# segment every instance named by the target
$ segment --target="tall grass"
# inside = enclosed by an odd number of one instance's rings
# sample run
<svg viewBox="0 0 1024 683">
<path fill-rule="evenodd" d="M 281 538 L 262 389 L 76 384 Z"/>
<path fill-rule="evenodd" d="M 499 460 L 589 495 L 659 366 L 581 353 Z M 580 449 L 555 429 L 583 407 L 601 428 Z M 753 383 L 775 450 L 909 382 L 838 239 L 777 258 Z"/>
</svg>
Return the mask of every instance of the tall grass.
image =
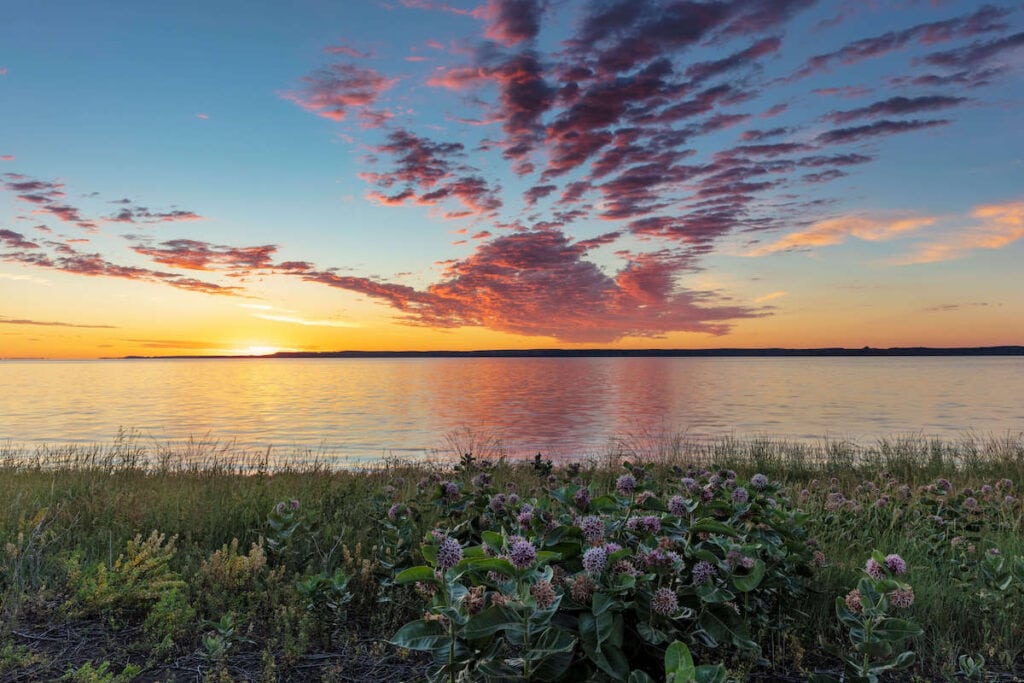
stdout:
<svg viewBox="0 0 1024 683">
<path fill-rule="evenodd" d="M 41 614 L 47 619 L 61 619 L 60 605 L 68 599 L 69 557 L 84 566 L 97 562 L 111 568 L 130 540 L 153 530 L 178 538 L 174 569 L 184 577 L 194 576 L 215 551 L 234 542 L 244 550 L 267 534 L 267 515 L 278 501 L 296 499 L 311 530 L 303 556 L 292 561 L 283 591 L 294 591 L 294 578 L 352 568 L 354 555 L 374 562 L 384 551 L 377 521 L 391 501 L 415 499 L 418 482 L 436 472 L 449 476 L 458 457 L 468 454 L 495 463 L 490 471 L 498 488 L 510 483 L 527 492 L 542 482 L 532 462 L 511 460 L 500 441 L 465 430 L 453 434 L 428 460 L 410 461 L 388 456 L 371 463 L 344 463 L 315 452 L 279 454 L 271 450 L 246 450 L 199 439 L 181 444 L 148 444 L 129 431 L 106 445 L 36 446 L 0 445 L 0 639 L 20 621 Z M 932 671 L 949 671 L 958 653 L 980 654 L 1007 670 L 1024 666 L 1021 650 L 1010 646 L 1019 635 L 1015 614 L 1003 614 L 977 596 L 951 590 L 957 568 L 935 559 L 937 546 L 950 543 L 950 534 L 913 538 L 890 509 L 838 515 L 826 508 L 824 490 L 831 488 L 851 496 L 868 481 L 880 486 L 893 479 L 916 489 L 944 476 L 958 489 L 1004 478 L 1024 484 L 1024 433 L 985 437 L 969 433 L 954 441 L 940 441 L 912 435 L 862 444 L 839 440 L 810 443 L 758 438 L 701 439 L 682 433 L 640 433 L 614 439 L 604 455 L 582 462 L 582 472 L 598 490 L 611 488 L 622 461 L 653 465 L 655 472 L 690 466 L 733 469 L 748 476 L 758 471 L 783 484 L 809 515 L 808 524 L 830 562 L 817 578 L 819 598 L 795 607 L 807 614 L 807 649 L 813 649 L 818 633 L 839 642 L 831 601 L 852 586 L 871 548 L 902 554 L 914 568 L 917 618 L 929 625 L 923 658 Z M 376 584 L 362 585 L 364 605 L 351 613 L 364 631 L 384 640 L 407 615 L 404 605 L 375 606 Z M 977 539 L 1024 558 L 1024 534 L 1019 503 L 1012 515 Z M 424 530 L 438 521 L 428 517 L 421 520 Z M 805 487 L 814 489 L 810 498 L 800 498 Z M 37 595 L 48 596 L 41 605 L 32 602 Z M 192 635 L 204 628 L 198 621 Z"/>
</svg>

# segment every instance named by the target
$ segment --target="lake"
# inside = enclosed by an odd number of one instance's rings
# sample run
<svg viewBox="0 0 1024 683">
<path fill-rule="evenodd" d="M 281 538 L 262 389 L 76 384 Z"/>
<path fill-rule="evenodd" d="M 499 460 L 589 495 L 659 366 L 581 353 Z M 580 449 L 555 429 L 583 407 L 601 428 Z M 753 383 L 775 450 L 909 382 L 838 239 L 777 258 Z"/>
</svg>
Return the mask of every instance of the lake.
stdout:
<svg viewBox="0 0 1024 683">
<path fill-rule="evenodd" d="M 278 455 L 313 450 L 325 457 L 358 460 L 436 454 L 439 450 L 481 448 L 481 441 L 498 440 L 511 456 L 539 453 L 558 458 L 607 454 L 614 438 L 642 442 L 685 431 L 690 437 L 763 436 L 796 440 L 847 439 L 866 444 L 883 437 L 916 435 L 955 439 L 970 431 L 982 436 L 1024 432 L 1024 357 L 798 357 L 794 358 L 515 358 L 199 359 L 0 362 L 0 439 L 19 446 L 111 443 L 121 428 L 134 431 L 143 444 L 181 443 L 189 438 L 252 449 L 272 447 Z"/>
</svg>

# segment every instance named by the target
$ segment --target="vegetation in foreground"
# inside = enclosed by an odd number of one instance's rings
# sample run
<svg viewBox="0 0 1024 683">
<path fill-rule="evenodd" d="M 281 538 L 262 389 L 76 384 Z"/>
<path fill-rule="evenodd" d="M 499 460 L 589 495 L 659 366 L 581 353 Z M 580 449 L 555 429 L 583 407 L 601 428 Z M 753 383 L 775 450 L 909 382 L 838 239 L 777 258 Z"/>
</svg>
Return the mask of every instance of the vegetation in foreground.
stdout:
<svg viewBox="0 0 1024 683">
<path fill-rule="evenodd" d="M 154 452 L 127 438 L 106 449 L 0 449 L 0 680 L 128 681 L 133 680 L 572 680 L 617 681 L 830 680 L 1008 680 L 1024 674 L 1024 541 L 1019 487 L 1024 480 L 1024 434 L 997 440 L 964 439 L 957 443 L 904 439 L 862 448 L 838 442 L 814 446 L 757 440 L 704 443 L 648 438 L 621 441 L 604 461 L 555 465 L 541 457 L 518 463 L 464 442 L 463 458 L 445 463 L 409 464 L 391 460 L 361 471 L 332 470 L 314 463 L 298 467 L 228 452 Z"/>
</svg>

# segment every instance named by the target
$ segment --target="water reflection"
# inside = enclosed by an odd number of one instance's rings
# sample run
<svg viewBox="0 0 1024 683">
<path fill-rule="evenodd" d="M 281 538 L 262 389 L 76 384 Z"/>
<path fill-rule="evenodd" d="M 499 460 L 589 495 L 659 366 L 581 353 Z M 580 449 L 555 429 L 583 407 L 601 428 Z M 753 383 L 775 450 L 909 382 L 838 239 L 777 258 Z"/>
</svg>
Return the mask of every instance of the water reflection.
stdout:
<svg viewBox="0 0 1024 683">
<path fill-rule="evenodd" d="M 17 361 L 0 363 L 0 438 L 22 443 L 110 442 L 123 426 L 159 443 L 206 435 L 246 447 L 325 450 L 343 457 L 377 457 L 390 453 L 426 453 L 445 444 L 445 436 L 462 427 L 500 439 L 512 454 L 597 455 L 606 452 L 613 437 L 643 439 L 683 430 L 692 435 L 766 435 L 795 439 L 848 438 L 860 441 L 909 433 L 955 438 L 970 429 L 983 434 L 1024 431 L 1024 358 L 613 358 L 182 360 L 61 362 Z"/>
</svg>

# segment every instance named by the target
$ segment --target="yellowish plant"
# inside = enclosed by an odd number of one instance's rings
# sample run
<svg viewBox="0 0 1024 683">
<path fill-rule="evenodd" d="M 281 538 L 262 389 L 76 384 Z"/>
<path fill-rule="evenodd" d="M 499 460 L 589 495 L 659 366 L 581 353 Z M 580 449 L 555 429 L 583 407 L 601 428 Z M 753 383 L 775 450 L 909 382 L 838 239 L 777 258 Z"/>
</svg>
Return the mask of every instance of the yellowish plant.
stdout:
<svg viewBox="0 0 1024 683">
<path fill-rule="evenodd" d="M 176 535 L 165 542 L 166 536 L 154 530 L 147 539 L 143 540 L 141 534 L 128 541 L 125 553 L 121 554 L 109 571 L 101 561 L 83 570 L 76 555 L 67 562 L 70 585 L 74 588 L 76 601 L 87 611 L 101 611 L 113 608 L 132 609 L 143 608 L 159 600 L 164 593 L 181 590 L 186 584 L 169 565 L 176 551 L 175 545 Z"/>
</svg>

